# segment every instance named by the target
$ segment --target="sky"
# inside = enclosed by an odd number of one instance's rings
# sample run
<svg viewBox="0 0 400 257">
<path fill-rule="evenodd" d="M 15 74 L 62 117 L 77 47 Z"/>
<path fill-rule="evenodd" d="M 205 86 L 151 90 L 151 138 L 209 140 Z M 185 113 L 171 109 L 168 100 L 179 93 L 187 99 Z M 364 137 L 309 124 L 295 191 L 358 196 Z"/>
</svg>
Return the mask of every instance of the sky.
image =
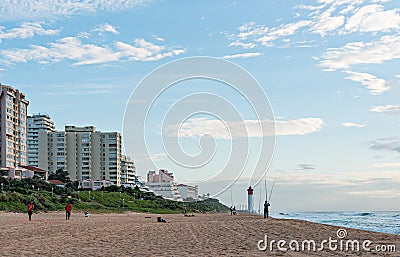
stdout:
<svg viewBox="0 0 400 257">
<path fill-rule="evenodd" d="M 95 125 L 99 131 L 123 131 L 125 152 L 135 160 L 138 175 L 144 177 L 149 169 L 168 169 L 179 182 L 199 185 L 200 193 L 218 194 L 217 198 L 227 205 L 246 205 L 246 187 L 255 186 L 253 209 L 257 210 L 274 183 L 271 199 L 271 211 L 356 211 L 399 210 L 400 202 L 400 61 L 400 2 L 393 0 L 216 1 L 98 0 L 56 0 L 50 1 L 15 0 L 0 2 L 0 83 L 20 89 L 30 102 L 29 113 L 48 113 L 60 131 L 66 125 Z M 179 66 L 179 61 L 198 56 L 211 57 L 234 68 L 222 69 L 211 61 L 198 69 L 233 80 L 233 84 L 202 78 L 179 81 L 167 87 L 166 81 L 179 75 L 191 73 L 191 64 Z M 145 80 L 164 68 L 176 67 L 167 74 L 162 74 L 144 88 Z M 144 139 L 147 154 L 135 152 L 135 137 Z M 245 84 L 245 77 L 236 78 L 239 67 L 259 84 Z M 158 93 L 149 96 L 151 103 L 135 97 L 141 90 Z M 259 126 L 275 126 L 273 134 L 260 132 Z M 145 119 L 130 115 L 130 107 L 146 115 Z M 200 162 L 196 168 L 181 162 L 180 155 L 184 155 L 184 162 Z M 178 153 L 175 148 L 168 149 L 168 143 L 179 145 L 182 151 Z M 255 102 L 262 98 L 263 108 L 255 110 Z M 264 142 L 268 143 L 267 155 L 261 151 Z M 241 91 L 235 90 L 234 82 L 241 83 Z M 266 170 L 267 186 L 261 176 Z"/>
</svg>

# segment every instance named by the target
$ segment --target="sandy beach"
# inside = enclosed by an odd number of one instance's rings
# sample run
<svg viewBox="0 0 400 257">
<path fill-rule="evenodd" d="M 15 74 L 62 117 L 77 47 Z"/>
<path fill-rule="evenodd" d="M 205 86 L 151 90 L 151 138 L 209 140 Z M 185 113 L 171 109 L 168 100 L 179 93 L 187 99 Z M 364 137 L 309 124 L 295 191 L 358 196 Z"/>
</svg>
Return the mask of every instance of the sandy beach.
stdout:
<svg viewBox="0 0 400 257">
<path fill-rule="evenodd" d="M 265 220 L 261 217 L 241 213 L 235 216 L 227 214 L 197 214 L 193 217 L 185 217 L 181 215 L 164 215 L 137 213 L 111 214 L 91 214 L 89 218 L 85 218 L 82 212 L 73 212 L 70 221 L 65 221 L 65 212 L 34 214 L 32 222 L 27 221 L 27 214 L 17 213 L 0 213 L 0 256 L 400 256 L 400 236 L 380 233 L 346 229 L 347 235 L 343 240 L 349 239 L 362 241 L 369 240 L 373 242 L 369 247 L 374 250 L 376 245 L 395 245 L 397 252 L 393 253 L 383 253 L 360 251 L 350 251 L 330 250 L 327 243 L 323 251 L 281 251 L 277 249 L 277 243 L 273 244 L 273 252 L 268 249 L 262 251 L 257 248 L 265 246 L 262 241 L 257 247 L 259 240 L 264 240 L 266 235 L 269 242 L 273 240 L 287 240 L 286 248 L 291 240 L 297 240 L 301 246 L 302 240 L 313 240 L 321 242 L 330 238 L 337 239 L 337 227 L 295 220 L 270 219 Z M 162 223 L 157 222 L 158 215 L 168 222 Z"/>
</svg>

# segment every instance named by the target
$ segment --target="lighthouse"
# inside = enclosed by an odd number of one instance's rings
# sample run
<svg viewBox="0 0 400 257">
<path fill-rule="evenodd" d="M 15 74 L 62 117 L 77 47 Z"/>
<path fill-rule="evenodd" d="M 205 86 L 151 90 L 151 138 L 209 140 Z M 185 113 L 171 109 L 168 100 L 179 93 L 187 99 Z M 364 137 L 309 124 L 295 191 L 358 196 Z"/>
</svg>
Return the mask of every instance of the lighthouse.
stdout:
<svg viewBox="0 0 400 257">
<path fill-rule="evenodd" d="M 248 189 L 247 188 L 248 198 L 248 210 L 250 213 L 253 212 L 253 191 L 254 191 L 251 187 L 250 185 Z"/>
</svg>

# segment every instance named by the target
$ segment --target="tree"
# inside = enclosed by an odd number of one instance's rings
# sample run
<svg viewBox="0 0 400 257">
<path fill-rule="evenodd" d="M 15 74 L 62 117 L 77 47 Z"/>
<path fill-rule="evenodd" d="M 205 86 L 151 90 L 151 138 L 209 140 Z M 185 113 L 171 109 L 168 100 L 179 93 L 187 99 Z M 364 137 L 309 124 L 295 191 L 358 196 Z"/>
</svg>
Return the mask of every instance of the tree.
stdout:
<svg viewBox="0 0 400 257">
<path fill-rule="evenodd" d="M 63 171 L 62 169 L 58 169 L 55 173 L 51 173 L 48 177 L 48 180 L 59 180 L 65 183 L 71 183 L 71 179 L 69 178 L 68 173 L 67 171 Z"/>
</svg>

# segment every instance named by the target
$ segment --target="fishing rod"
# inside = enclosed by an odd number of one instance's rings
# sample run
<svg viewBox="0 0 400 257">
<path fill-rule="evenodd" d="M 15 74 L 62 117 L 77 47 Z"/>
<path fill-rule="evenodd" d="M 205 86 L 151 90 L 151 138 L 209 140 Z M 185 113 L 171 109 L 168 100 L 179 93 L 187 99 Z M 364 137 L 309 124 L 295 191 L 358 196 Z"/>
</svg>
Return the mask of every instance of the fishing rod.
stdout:
<svg viewBox="0 0 400 257">
<path fill-rule="evenodd" d="M 259 197 L 260 195 L 259 200 L 259 207 L 258 212 L 260 215 L 261 211 L 261 187 L 260 189 L 259 192 L 260 190 Z"/>
<path fill-rule="evenodd" d="M 266 194 L 265 198 L 267 201 L 268 197 L 268 192 L 267 187 L 266 174 L 264 178 L 264 182 L 265 194 Z"/>
<path fill-rule="evenodd" d="M 233 206 L 233 202 L 232 191 L 232 186 L 231 188 L 231 206 Z"/>
<path fill-rule="evenodd" d="M 269 203 L 271 198 L 274 187 L 276 180 L 274 180 L 271 188 L 268 200 L 268 204 Z"/>
</svg>

